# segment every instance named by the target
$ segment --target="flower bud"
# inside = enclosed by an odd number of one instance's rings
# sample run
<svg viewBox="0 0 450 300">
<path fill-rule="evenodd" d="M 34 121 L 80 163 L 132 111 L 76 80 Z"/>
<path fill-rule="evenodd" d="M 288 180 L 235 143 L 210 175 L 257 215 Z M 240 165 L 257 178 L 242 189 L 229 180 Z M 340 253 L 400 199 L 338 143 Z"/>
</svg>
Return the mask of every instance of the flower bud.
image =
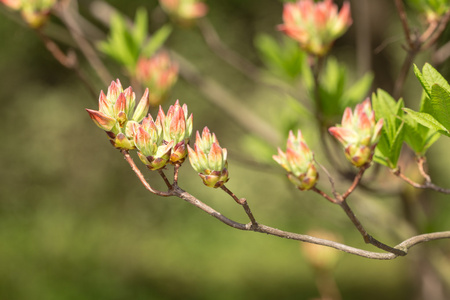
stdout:
<svg viewBox="0 0 450 300">
<path fill-rule="evenodd" d="M 345 32 L 352 23 L 350 12 L 350 4 L 345 1 L 339 13 L 337 5 L 333 4 L 333 0 L 326 0 L 315 3 L 313 0 L 300 0 L 295 3 L 288 3 L 284 4 L 283 13 L 283 18 L 284 24 L 278 26 L 278 29 L 290 37 L 299 42 L 301 47 L 306 51 L 315 55 L 322 56 L 327 53 L 336 39 L 345 33 Z"/>
<path fill-rule="evenodd" d="M 383 119 L 381 119 L 375 124 L 375 114 L 371 106 L 370 99 L 368 98 L 362 103 L 357 105 L 353 113 L 349 106 L 345 109 L 341 124 L 334 127 L 329 128 L 329 132 L 344 146 L 346 158 L 356 167 L 361 167 L 367 163 L 371 162 L 374 152 L 376 146 L 380 137 L 383 124 Z"/>
<path fill-rule="evenodd" d="M 170 158 L 170 153 L 173 146 L 173 141 L 167 142 L 163 140 L 161 124 L 154 122 L 150 114 L 144 119 L 141 125 L 135 125 L 134 141 L 135 145 L 138 150 L 138 155 L 142 162 L 151 170 L 155 170 L 163 168 L 168 162 Z"/>
<path fill-rule="evenodd" d="M 207 5 L 200 1 L 196 0 L 158 0 L 163 10 L 169 15 L 176 21 L 182 25 L 188 26 L 192 24 L 194 20 L 202 17 L 206 15 L 208 9 Z"/>
<path fill-rule="evenodd" d="M 286 153 L 282 152 L 280 148 L 278 148 L 278 156 L 274 155 L 273 159 L 287 171 L 289 180 L 296 185 L 299 190 L 308 190 L 314 187 L 318 179 L 318 174 L 314 162 L 314 155 L 305 142 L 302 135 L 300 129 L 296 138 L 291 130 L 287 142 L 287 148 Z"/>
<path fill-rule="evenodd" d="M 136 76 L 137 80 L 149 88 L 152 92 L 149 98 L 151 105 L 156 106 L 164 101 L 167 97 L 170 90 L 176 82 L 178 77 L 178 65 L 170 60 L 169 55 L 165 52 L 161 52 L 148 59 L 140 58 L 137 65 Z"/>
<path fill-rule="evenodd" d="M 118 78 L 115 82 L 113 81 L 109 87 L 106 95 L 101 91 L 99 98 L 99 111 L 86 109 L 94 123 L 106 132 L 112 143 L 117 149 L 134 149 L 133 135 L 134 131 L 130 130 L 132 126 L 128 124 L 138 123 L 143 119 L 149 108 L 149 102 L 148 89 L 146 89 L 135 111 L 135 94 L 130 86 L 124 90 Z"/>
<path fill-rule="evenodd" d="M 187 146 L 192 132 L 193 118 L 192 113 L 188 118 L 188 109 L 186 104 L 180 106 L 178 99 L 174 105 L 170 106 L 166 116 L 160 105 L 160 107 L 156 123 L 160 123 L 162 129 L 163 139 L 166 143 L 173 142 L 173 147 L 170 159 L 170 163 L 182 163 L 185 159 L 188 153 Z"/>
<path fill-rule="evenodd" d="M 227 151 L 225 148 L 221 148 L 217 139 L 214 133 L 212 135 L 207 127 L 204 127 L 201 137 L 197 130 L 196 139 L 193 150 L 188 144 L 189 158 L 190 162 L 194 170 L 197 171 L 206 186 L 216 188 L 220 187 L 229 180 L 228 175 Z"/>
<path fill-rule="evenodd" d="M 52 7 L 56 4 L 56 0 L 27 1 L 23 0 L 0 0 L 0 2 L 11 9 L 20 11 L 21 15 L 23 19 L 30 27 L 35 28 L 39 28 L 43 26 L 47 21 L 49 17 Z"/>
</svg>

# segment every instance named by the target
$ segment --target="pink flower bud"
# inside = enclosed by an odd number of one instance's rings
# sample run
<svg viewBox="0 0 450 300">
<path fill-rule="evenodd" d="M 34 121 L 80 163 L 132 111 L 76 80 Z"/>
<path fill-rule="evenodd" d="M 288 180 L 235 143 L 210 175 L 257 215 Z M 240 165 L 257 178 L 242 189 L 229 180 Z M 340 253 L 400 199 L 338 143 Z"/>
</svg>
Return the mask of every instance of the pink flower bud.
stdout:
<svg viewBox="0 0 450 300">
<path fill-rule="evenodd" d="M 164 11 L 178 22 L 183 25 L 190 25 L 194 20 L 202 17 L 206 15 L 208 9 L 207 5 L 202 2 L 198 0 L 159 0 L 160 4 Z"/>
<path fill-rule="evenodd" d="M 56 0 L 35 1 L 15 0 L 0 0 L 0 2 L 11 9 L 15 10 L 19 10 L 23 19 L 30 27 L 35 28 L 39 28 L 43 26 L 47 21 L 49 17 L 52 7 L 56 4 Z"/>
<path fill-rule="evenodd" d="M 176 83 L 178 76 L 178 65 L 170 60 L 169 55 L 165 52 L 161 52 L 148 59 L 140 58 L 137 65 L 136 76 L 137 80 L 145 86 L 149 87 L 152 92 L 150 96 L 150 103 L 154 106 L 158 105 L 166 99 L 170 90 Z"/>
<path fill-rule="evenodd" d="M 349 107 L 345 109 L 341 124 L 334 127 L 329 128 L 329 132 L 344 146 L 346 158 L 356 167 L 360 167 L 370 162 L 371 162 L 375 148 L 380 137 L 383 124 L 383 119 L 381 119 L 375 124 L 375 114 L 371 106 L 370 100 L 368 97 L 364 102 L 356 106 L 353 113 Z"/>
<path fill-rule="evenodd" d="M 163 140 L 167 142 L 173 141 L 174 147 L 170 159 L 170 163 L 182 163 L 185 159 L 188 153 L 187 147 L 192 131 L 192 126 L 193 118 L 192 114 L 188 117 L 187 105 L 180 106 L 178 99 L 174 105 L 170 106 L 166 116 L 160 105 L 160 107 L 156 123 L 161 123 Z"/>
<path fill-rule="evenodd" d="M 285 153 L 278 147 L 278 155 L 274 155 L 273 159 L 287 171 L 289 180 L 296 185 L 299 190 L 308 190 L 314 187 L 318 179 L 318 174 L 314 162 L 314 155 L 305 142 L 301 132 L 299 129 L 297 138 L 290 130 L 287 145 L 287 149 Z"/>
<path fill-rule="evenodd" d="M 211 134 L 208 128 L 204 127 L 201 137 L 197 130 L 196 139 L 193 150 L 188 144 L 189 160 L 194 170 L 197 171 L 206 186 L 216 188 L 220 187 L 229 180 L 228 175 L 227 151 L 225 148 L 221 148 L 215 134 Z"/>
<path fill-rule="evenodd" d="M 303 49 L 308 52 L 315 55 L 321 56 L 327 53 L 336 39 L 345 33 L 345 32 L 352 23 L 350 12 L 350 6 L 348 2 L 344 2 L 341 10 L 338 15 L 337 5 L 333 4 L 333 0 L 326 0 L 316 3 L 312 0 L 300 0 L 295 3 L 285 3 L 283 11 L 283 18 L 284 24 L 278 26 L 278 29 L 290 37 L 298 41 Z"/>
<path fill-rule="evenodd" d="M 155 170 L 163 168 L 169 161 L 172 148 L 174 144 L 173 141 L 165 142 L 162 137 L 162 133 L 160 125 L 154 122 L 150 114 L 144 119 L 141 125 L 137 125 L 135 129 L 134 140 L 135 145 L 138 150 L 138 155 L 142 162 L 151 170 Z"/>
</svg>

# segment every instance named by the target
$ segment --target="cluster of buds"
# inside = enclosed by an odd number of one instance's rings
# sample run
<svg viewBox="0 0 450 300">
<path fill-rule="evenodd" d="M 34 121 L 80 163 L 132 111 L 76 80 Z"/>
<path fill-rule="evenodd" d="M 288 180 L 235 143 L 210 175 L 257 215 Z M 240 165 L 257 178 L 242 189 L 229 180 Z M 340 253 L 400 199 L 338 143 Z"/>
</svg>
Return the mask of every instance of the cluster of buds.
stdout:
<svg viewBox="0 0 450 300">
<path fill-rule="evenodd" d="M 361 167 L 371 162 L 374 152 L 376 146 L 380 137 L 383 124 L 383 119 L 380 119 L 376 124 L 375 114 L 371 106 L 370 99 L 368 98 L 362 103 L 357 105 L 353 113 L 349 107 L 346 108 L 343 116 L 341 124 L 334 127 L 329 128 L 329 132 L 337 139 L 341 142 L 344 147 L 346 157 L 355 167 Z"/>
<path fill-rule="evenodd" d="M 99 111 L 86 109 L 90 116 L 97 126 L 104 130 L 108 135 L 113 146 L 119 149 L 131 150 L 135 148 L 133 138 L 136 126 L 144 118 L 148 111 L 149 105 L 148 89 L 147 88 L 138 105 L 135 110 L 135 94 L 130 86 L 124 90 L 118 78 L 115 82 L 113 81 L 109 87 L 106 96 L 102 90 L 99 99 Z"/>
<path fill-rule="evenodd" d="M 208 9 L 207 5 L 200 1 L 196 0 L 159 0 L 160 4 L 164 11 L 178 22 L 183 25 L 190 25 L 193 21 L 206 15 Z"/>
<path fill-rule="evenodd" d="M 301 190 L 308 190 L 314 187 L 318 179 L 318 174 L 314 162 L 314 155 L 305 142 L 300 130 L 299 129 L 297 138 L 290 130 L 287 142 L 287 149 L 285 153 L 278 147 L 278 155 L 274 155 L 273 159 L 287 171 L 289 180 Z"/>
<path fill-rule="evenodd" d="M 196 141 L 193 149 L 188 145 L 189 157 L 190 162 L 195 172 L 196 170 L 206 186 L 217 188 L 222 186 L 229 180 L 228 175 L 227 151 L 225 148 L 221 148 L 215 134 L 211 134 L 208 128 L 204 127 L 201 137 L 198 130 L 196 134 Z"/>
<path fill-rule="evenodd" d="M 166 99 L 170 90 L 176 82 L 178 77 L 178 66 L 173 62 L 171 60 L 169 56 L 166 52 L 161 52 L 148 59 L 144 58 L 140 58 L 137 64 L 136 77 L 141 84 L 148 87 L 152 92 L 149 96 L 150 103 L 152 106 L 156 106 Z"/>
<path fill-rule="evenodd" d="M 33 28 L 39 28 L 43 26 L 48 19 L 52 7 L 56 4 L 56 0 L 0 0 L 0 2 L 11 9 L 15 10 L 20 11 L 22 17 L 29 26 Z"/>
<path fill-rule="evenodd" d="M 326 0 L 316 3 L 312 0 L 300 0 L 295 3 L 288 3 L 284 4 L 283 15 L 283 20 L 284 24 L 278 26 L 278 29 L 290 37 L 299 42 L 301 47 L 306 51 L 317 56 L 322 56 L 327 53 L 335 40 L 346 32 L 348 28 L 352 23 L 350 12 L 350 6 L 348 2 L 344 3 L 339 13 L 337 6 L 333 4 L 333 0 Z"/>
<path fill-rule="evenodd" d="M 187 105 L 180 106 L 178 99 L 175 104 L 170 106 L 166 115 L 160 106 L 155 122 L 150 114 L 146 117 L 149 107 L 149 93 L 147 88 L 135 111 L 135 95 L 130 86 L 124 91 L 118 78 L 116 82 L 113 81 L 109 87 L 106 96 L 102 90 L 99 100 L 99 111 L 86 109 L 93 121 L 102 129 L 107 132 L 109 138 L 114 147 L 125 150 L 138 149 L 138 154 L 143 163 L 151 170 L 155 170 L 163 168 L 168 163 L 177 164 L 181 164 L 185 159 L 188 154 L 187 145 L 192 132 L 193 122 L 193 115 L 188 116 L 188 112 Z"/>
</svg>

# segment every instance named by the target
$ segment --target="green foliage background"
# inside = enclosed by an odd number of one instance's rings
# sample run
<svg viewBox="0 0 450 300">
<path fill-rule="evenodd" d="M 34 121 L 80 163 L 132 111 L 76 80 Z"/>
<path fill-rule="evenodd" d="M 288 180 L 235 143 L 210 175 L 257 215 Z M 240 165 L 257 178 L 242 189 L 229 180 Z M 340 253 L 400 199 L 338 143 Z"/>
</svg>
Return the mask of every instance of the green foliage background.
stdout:
<svg viewBox="0 0 450 300">
<path fill-rule="evenodd" d="M 318 297 L 314 271 L 303 256 L 298 243 L 259 234 L 233 230 L 179 199 L 155 197 L 146 192 L 119 153 L 111 147 L 104 134 L 92 123 L 84 109 L 96 107 L 97 103 L 73 74 L 56 63 L 32 31 L 18 25 L 2 13 L 0 32 L 3 41 L 0 46 L 0 113 L 2 140 L 0 151 L 0 299 L 16 300 L 35 299 L 153 299 L 310 299 Z M 246 197 L 258 221 L 278 228 L 303 233 L 310 229 L 324 228 L 338 234 L 345 243 L 370 250 L 339 208 L 312 194 L 295 191 L 274 163 L 270 169 L 253 167 L 238 160 L 246 144 L 245 134 L 233 121 L 204 99 L 195 88 L 180 80 L 165 108 L 177 98 L 194 113 L 194 130 L 200 130 L 206 125 L 217 134 L 222 146 L 229 149 L 230 180 L 228 187 L 240 197 Z M 339 262 L 332 271 L 344 299 L 412 299 L 416 292 L 414 273 L 421 268 L 414 262 L 425 249 L 434 247 L 444 262 L 440 269 L 445 275 L 450 273 L 450 248 L 448 240 L 414 247 L 408 257 L 386 262 L 374 261 L 341 253 Z M 255 85 L 211 55 L 196 30 L 178 29 L 167 43 L 188 58 L 205 74 L 214 78 L 238 96 L 246 106 L 252 107 L 263 117 L 276 124 L 281 112 L 286 113 L 285 102 L 278 94 Z M 209 17 L 227 44 L 261 66 L 252 42 L 255 34 L 262 31 L 280 37 L 274 27 L 281 22 L 282 4 L 277 1 L 209 1 Z M 399 199 L 387 196 L 377 197 L 372 194 L 357 194 L 349 200 L 366 226 L 376 237 L 390 244 L 396 244 L 401 238 L 390 233 L 396 222 L 388 217 L 401 213 Z M 221 192 L 205 187 L 187 163 L 181 170 L 180 186 L 224 214 L 241 222 L 247 222 L 243 210 Z M 420 207 L 421 232 L 449 229 L 450 202 L 448 197 L 425 191 L 421 196 L 425 201 L 413 204 Z M 403 53 L 399 41 L 374 57 L 375 86 L 391 91 Z M 447 138 L 442 138 L 429 152 L 429 161 L 435 183 L 450 187 L 446 171 L 450 165 Z M 376 1 L 385 13 L 384 23 L 373 20 L 374 33 L 385 32 L 382 36 L 371 37 L 374 44 L 402 32 L 391 0 Z M 337 43 L 335 53 L 339 60 L 353 64 L 355 26 Z M 125 1 L 109 2 L 129 16 L 134 16 L 134 8 L 140 4 L 153 9 L 157 1 L 135 1 L 132 7 Z M 420 83 L 411 75 L 405 95 L 405 103 L 419 103 Z M 156 174 L 145 172 L 149 181 L 162 188 L 162 182 Z M 439 68 L 447 79 L 449 73 L 448 62 Z M 94 81 L 98 91 L 108 88 Z M 81 9 L 87 9 L 88 1 L 81 1 Z M 405 184 L 399 183 L 400 189 L 408 189 Z M 381 208 L 386 214 L 377 215 Z"/>
</svg>

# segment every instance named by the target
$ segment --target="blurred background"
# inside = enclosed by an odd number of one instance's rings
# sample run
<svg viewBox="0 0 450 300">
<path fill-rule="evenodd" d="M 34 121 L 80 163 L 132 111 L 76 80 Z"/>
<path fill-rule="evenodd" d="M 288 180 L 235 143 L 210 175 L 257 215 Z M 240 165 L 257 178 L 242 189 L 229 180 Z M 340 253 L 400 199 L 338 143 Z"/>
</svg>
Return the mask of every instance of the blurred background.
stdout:
<svg viewBox="0 0 450 300">
<path fill-rule="evenodd" d="M 16 15 L 2 6 L 0 26 L 0 116 L 3 140 L 0 150 L 0 300 L 44 299 L 48 300 L 95 299 L 421 299 L 448 299 L 450 292 L 450 240 L 435 241 L 414 247 L 407 256 L 390 261 L 376 261 L 330 250 L 317 262 L 300 243 L 255 233 L 234 230 L 178 198 L 159 198 L 147 192 L 118 151 L 111 147 L 104 133 L 92 123 L 84 108 L 97 109 L 97 101 L 73 72 L 63 67 L 51 56 L 33 30 L 26 27 Z M 194 131 L 207 126 L 216 133 L 222 146 L 228 148 L 230 180 L 227 186 L 239 197 L 246 197 L 257 220 L 261 223 L 288 231 L 306 233 L 312 230 L 331 234 L 332 238 L 355 247 L 378 251 L 365 243 L 340 208 L 311 193 L 296 191 L 270 156 L 276 153 L 276 142 L 261 141 L 211 101 L 199 87 L 181 76 L 162 106 L 165 110 L 177 99 L 186 104 L 194 115 Z M 255 39 L 262 32 L 282 42 L 282 34 L 275 29 L 282 21 L 282 2 L 271 0 L 208 1 L 208 20 L 215 28 L 224 44 L 262 70 L 263 83 L 250 79 L 218 58 L 205 42 L 198 28 L 175 28 L 165 44 L 191 62 L 202 75 L 216 81 L 246 108 L 259 116 L 280 134 L 280 148 L 284 149 L 288 129 L 301 128 L 311 140 L 311 149 L 320 148 L 309 118 L 301 116 L 289 105 L 285 90 L 274 87 L 275 75 L 268 70 L 255 45 Z M 359 190 L 348 200 L 371 235 L 393 246 L 414 234 L 448 230 L 450 226 L 450 197 L 430 191 L 416 191 L 382 168 L 380 177 L 366 177 L 370 190 Z M 353 0 L 351 4 L 354 23 L 347 33 L 337 41 L 331 55 L 348 67 L 349 83 L 368 72 L 373 72 L 372 91 L 380 87 L 391 93 L 405 54 L 402 46 L 404 38 L 395 5 L 391 0 Z M 244 211 L 222 191 L 206 188 L 187 162 L 180 172 L 180 186 L 228 217 L 243 223 L 248 222 Z M 450 188 L 447 172 L 450 163 L 448 138 L 442 138 L 429 150 L 428 161 L 433 183 Z M 156 0 L 142 1 L 106 1 L 133 20 L 137 7 L 146 7 L 150 17 L 149 29 L 152 33 L 166 20 Z M 407 106 L 418 109 L 421 85 L 410 71 L 403 94 Z M 79 1 L 80 12 L 106 34 L 108 28 L 92 15 L 91 1 Z M 112 75 L 126 87 L 130 84 L 114 61 L 101 56 Z M 80 54 L 81 67 L 87 69 L 91 84 L 98 92 L 107 90 Z M 149 182 L 157 188 L 164 189 L 162 179 L 139 164 Z M 448 58 L 435 66 L 446 78 L 450 78 L 450 64 Z M 415 63 L 420 67 L 432 58 L 429 51 L 418 56 Z M 420 17 L 407 5 L 412 24 L 420 28 Z M 437 43 L 443 46 L 450 38 L 448 27 Z M 58 18 L 52 18 L 49 31 L 58 32 Z M 317 150 L 317 160 L 329 167 L 324 155 Z M 329 183 L 323 173 L 320 185 L 329 191 Z M 71 47 L 70 42 L 57 41 L 65 51 Z M 344 191 L 350 182 L 344 180 L 338 190 Z M 302 98 L 300 86 L 296 95 Z M 415 166 L 404 166 L 414 172 Z"/>
</svg>

